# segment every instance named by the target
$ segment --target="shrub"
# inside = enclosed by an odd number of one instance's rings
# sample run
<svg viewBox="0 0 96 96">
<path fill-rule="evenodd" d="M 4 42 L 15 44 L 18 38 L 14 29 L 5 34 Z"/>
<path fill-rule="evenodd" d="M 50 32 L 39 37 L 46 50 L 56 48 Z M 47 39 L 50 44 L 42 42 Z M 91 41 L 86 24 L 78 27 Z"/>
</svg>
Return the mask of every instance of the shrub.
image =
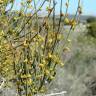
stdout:
<svg viewBox="0 0 96 96">
<path fill-rule="evenodd" d="M 91 36 L 96 38 L 96 22 L 92 22 L 88 24 L 90 25 L 87 27 L 88 31 L 88 34 Z"/>
<path fill-rule="evenodd" d="M 87 19 L 87 23 L 96 22 L 96 17 L 90 17 Z"/>
<path fill-rule="evenodd" d="M 55 0 L 51 1 L 51 0 L 38 1 L 37 4 L 35 0 L 22 0 L 20 10 L 13 12 L 15 0 L 0 0 L 0 25 L 3 25 L 1 26 L 0 27 L 0 74 L 8 80 L 13 79 L 15 82 L 19 96 L 31 96 L 38 93 L 39 92 L 45 92 L 47 87 L 46 85 L 50 83 L 54 78 L 56 74 L 56 68 L 59 64 L 62 67 L 64 65 L 60 57 L 61 57 L 61 53 L 66 51 L 66 53 L 69 49 L 66 44 L 68 38 L 71 31 L 75 26 L 75 19 L 77 15 L 78 12 L 79 16 L 81 14 L 80 1 L 80 0 L 79 1 L 77 11 L 75 16 L 71 21 L 67 19 L 63 20 L 64 21 L 69 22 L 71 27 L 67 36 L 66 39 L 63 39 L 63 33 L 61 33 L 61 29 L 65 26 L 61 26 L 61 23 L 62 17 L 66 17 L 68 13 L 67 12 L 69 5 L 69 0 L 66 3 L 66 12 L 64 16 L 63 11 L 63 5 L 62 7 L 63 1 L 61 0 L 60 3 L 60 16 L 57 28 L 55 25 L 55 9 L 56 4 Z M 42 13 L 42 8 L 46 2 L 47 2 L 49 6 L 46 6 L 47 15 L 43 17 L 42 22 L 39 21 L 39 15 L 38 15 L 41 10 Z M 62 48 L 63 46 L 63 50 L 58 51 L 57 48 L 59 49 Z M 61 40 L 65 44 L 60 45 Z M 50 20 L 50 16 L 52 13 L 52 20 Z M 40 6 L 39 7 L 36 5 L 40 4 Z"/>
</svg>

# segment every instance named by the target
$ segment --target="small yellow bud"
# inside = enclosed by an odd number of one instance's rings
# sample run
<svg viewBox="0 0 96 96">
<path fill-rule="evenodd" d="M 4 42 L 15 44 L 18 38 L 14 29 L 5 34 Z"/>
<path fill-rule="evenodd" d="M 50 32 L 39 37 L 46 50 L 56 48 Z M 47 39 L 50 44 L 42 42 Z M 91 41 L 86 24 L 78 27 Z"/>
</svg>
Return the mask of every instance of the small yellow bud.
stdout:
<svg viewBox="0 0 96 96">
<path fill-rule="evenodd" d="M 76 22 L 73 18 L 71 21 L 70 19 L 70 24 L 72 27 L 76 25 Z"/>
<path fill-rule="evenodd" d="M 27 57 L 24 61 L 26 64 L 28 61 Z"/>
<path fill-rule="evenodd" d="M 2 49 L 2 46 L 0 44 L 0 49 Z"/>
<path fill-rule="evenodd" d="M 44 49 L 44 45 L 41 45 L 41 48 Z"/>
<path fill-rule="evenodd" d="M 44 64 L 41 64 L 40 62 L 39 66 L 40 68 L 44 68 Z"/>
<path fill-rule="evenodd" d="M 48 75 L 50 74 L 49 70 L 45 70 L 45 74 Z"/>
<path fill-rule="evenodd" d="M 65 64 L 61 62 L 60 64 L 62 68 L 64 65 Z"/>
<path fill-rule="evenodd" d="M 29 74 L 27 74 L 27 78 L 31 78 L 31 75 Z"/>
<path fill-rule="evenodd" d="M 52 58 L 52 54 L 50 53 L 48 53 L 48 58 Z"/>
<path fill-rule="evenodd" d="M 36 38 L 33 38 L 33 42 L 36 42 Z"/>
<path fill-rule="evenodd" d="M 48 43 L 52 43 L 52 41 L 54 40 L 50 39 L 49 38 Z"/>
<path fill-rule="evenodd" d="M 50 78 L 52 81 L 55 77 L 54 76 L 50 76 Z"/>
<path fill-rule="evenodd" d="M 32 92 L 36 92 L 35 89 L 32 89 Z"/>
<path fill-rule="evenodd" d="M 46 61 L 44 60 L 41 61 L 43 62 L 41 63 L 46 64 Z"/>
<path fill-rule="evenodd" d="M 38 42 L 35 43 L 37 47 L 39 44 Z"/>
<path fill-rule="evenodd" d="M 62 50 L 65 52 L 70 52 L 70 48 L 66 47 Z"/>
<path fill-rule="evenodd" d="M 3 30 L 0 32 L 0 36 L 3 36 L 4 35 L 4 31 Z"/>
<path fill-rule="evenodd" d="M 58 33 L 57 40 L 61 40 L 62 36 L 63 35 L 59 34 Z"/>
<path fill-rule="evenodd" d="M 50 71 L 53 71 L 53 68 L 50 68 Z"/>
<path fill-rule="evenodd" d="M 28 85 L 31 85 L 32 84 L 32 80 L 31 77 L 28 81 Z"/>
<path fill-rule="evenodd" d="M 43 93 L 45 92 L 44 89 L 41 89 L 40 92 Z"/>
<path fill-rule="evenodd" d="M 64 22 L 65 24 L 69 24 L 69 19 L 67 18 L 65 18 Z"/>
<path fill-rule="evenodd" d="M 71 41 L 70 39 L 67 40 L 69 44 Z"/>
</svg>

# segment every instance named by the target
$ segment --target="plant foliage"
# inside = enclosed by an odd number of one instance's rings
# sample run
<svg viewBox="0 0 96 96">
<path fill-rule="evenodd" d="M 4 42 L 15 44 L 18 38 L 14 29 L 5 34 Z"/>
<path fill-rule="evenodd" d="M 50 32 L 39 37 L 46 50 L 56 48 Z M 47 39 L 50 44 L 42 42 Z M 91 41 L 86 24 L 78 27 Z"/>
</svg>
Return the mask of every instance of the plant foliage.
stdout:
<svg viewBox="0 0 96 96">
<path fill-rule="evenodd" d="M 56 72 L 56 68 L 59 64 L 62 67 L 64 65 L 61 59 L 61 53 L 64 52 L 71 50 L 66 46 L 70 32 L 74 29 L 78 22 L 76 20 L 77 15 L 80 15 L 82 12 L 80 4 L 80 0 L 78 0 L 78 5 L 76 13 L 73 19 L 72 20 L 68 19 L 68 15 L 69 1 L 71 0 L 66 0 L 66 3 L 64 7 L 63 4 L 63 0 L 60 0 L 60 12 L 58 26 L 54 25 L 56 24 L 56 4 L 57 4 L 56 0 L 41 0 L 43 1 L 37 0 L 21 0 L 20 5 L 21 5 L 20 10 L 14 10 L 14 6 L 15 0 L 0 0 L 0 75 L 4 77 L 9 81 L 13 79 L 16 85 L 17 89 L 17 91 L 19 96 L 31 96 L 38 93 L 43 92 L 45 92 L 48 84 L 55 78 Z M 66 23 L 71 26 L 70 27 L 69 31 L 66 37 L 64 37 L 64 29 L 65 23 Z M 40 12 L 42 13 L 43 7 L 43 5 L 44 7 L 46 2 L 47 4 L 46 9 L 47 15 L 42 17 L 39 16 Z M 66 12 L 64 13 L 62 8 L 66 8 Z M 57 49 L 63 48 L 63 50 L 58 51 Z M 64 23 L 61 23 L 62 17 L 63 19 Z M 63 41 L 62 45 L 59 43 Z M 40 4 L 39 6 L 37 5 Z M 63 32 L 62 31 L 63 28 Z"/>
</svg>

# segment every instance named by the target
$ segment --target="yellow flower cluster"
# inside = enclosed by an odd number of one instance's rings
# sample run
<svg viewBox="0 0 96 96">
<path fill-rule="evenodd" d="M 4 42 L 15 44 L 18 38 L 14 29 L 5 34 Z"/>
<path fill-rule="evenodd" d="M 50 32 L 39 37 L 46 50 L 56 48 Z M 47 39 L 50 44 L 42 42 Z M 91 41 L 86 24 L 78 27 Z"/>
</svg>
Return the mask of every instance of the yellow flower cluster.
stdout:
<svg viewBox="0 0 96 96">
<path fill-rule="evenodd" d="M 25 75 L 21 75 L 22 80 L 23 79 L 29 78 L 33 77 L 29 74 L 23 74 Z"/>
<path fill-rule="evenodd" d="M 71 19 L 71 20 L 67 18 L 65 18 L 64 21 L 65 24 L 70 25 L 73 27 L 77 24 L 76 21 L 77 20 Z"/>
</svg>

